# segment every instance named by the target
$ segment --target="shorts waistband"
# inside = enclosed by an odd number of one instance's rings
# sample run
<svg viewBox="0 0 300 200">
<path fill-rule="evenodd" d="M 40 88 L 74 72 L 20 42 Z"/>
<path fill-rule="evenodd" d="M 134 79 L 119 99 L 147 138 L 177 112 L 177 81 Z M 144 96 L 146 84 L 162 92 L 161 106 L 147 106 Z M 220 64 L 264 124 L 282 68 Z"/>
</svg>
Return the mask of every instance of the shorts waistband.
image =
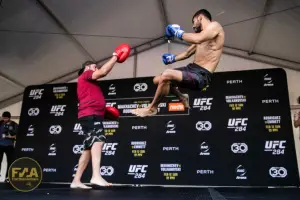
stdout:
<svg viewBox="0 0 300 200">
<path fill-rule="evenodd" d="M 209 71 L 205 68 L 195 63 L 191 63 L 186 67 L 190 67 L 197 70 L 197 71 L 201 71 L 207 74 L 212 75 L 213 73 Z"/>
</svg>

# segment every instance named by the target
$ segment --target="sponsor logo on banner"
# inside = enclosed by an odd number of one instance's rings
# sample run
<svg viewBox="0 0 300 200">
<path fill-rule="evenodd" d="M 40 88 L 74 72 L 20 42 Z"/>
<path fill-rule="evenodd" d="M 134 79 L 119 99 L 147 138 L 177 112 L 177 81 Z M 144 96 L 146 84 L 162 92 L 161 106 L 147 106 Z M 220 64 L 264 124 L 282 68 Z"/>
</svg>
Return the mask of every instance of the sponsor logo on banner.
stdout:
<svg viewBox="0 0 300 200">
<path fill-rule="evenodd" d="M 176 127 L 175 123 L 172 122 L 172 120 L 168 121 L 166 124 L 166 130 L 167 128 L 166 133 L 167 134 L 176 134 Z"/>
<path fill-rule="evenodd" d="M 117 107 L 120 112 L 120 113 L 127 114 L 131 114 L 131 112 L 133 109 L 140 108 L 145 108 L 149 105 L 150 101 L 145 102 L 145 101 L 140 102 L 142 103 L 135 102 L 131 104 L 121 104 L 117 105 Z"/>
<path fill-rule="evenodd" d="M 31 116 L 38 116 L 40 112 L 39 108 L 30 108 L 28 111 L 28 115 Z"/>
<path fill-rule="evenodd" d="M 118 104 L 115 102 L 106 102 L 106 107 L 116 107 L 114 106 Z"/>
<path fill-rule="evenodd" d="M 74 145 L 73 148 L 73 153 L 76 154 L 82 154 L 84 150 L 84 145 Z"/>
<path fill-rule="evenodd" d="M 63 99 L 68 91 L 68 86 L 57 86 L 53 87 L 53 92 L 57 100 L 58 99 Z"/>
<path fill-rule="evenodd" d="M 160 164 L 161 172 L 163 172 L 163 176 L 164 176 L 166 180 L 176 180 L 176 176 L 177 177 L 179 176 L 179 172 L 181 172 L 181 164 Z"/>
<path fill-rule="evenodd" d="M 132 130 L 147 130 L 147 125 L 135 125 L 137 126 L 132 126 Z"/>
<path fill-rule="evenodd" d="M 272 155 L 283 155 L 285 154 L 285 150 L 286 146 L 285 147 L 286 141 L 287 140 L 280 140 L 282 141 L 276 140 L 272 141 L 266 141 L 265 146 L 265 152 L 272 152 Z"/>
<path fill-rule="evenodd" d="M 262 99 L 262 104 L 279 104 L 280 103 L 279 99 L 264 99 L 263 101 Z"/>
<path fill-rule="evenodd" d="M 173 146 L 174 147 L 168 146 L 170 147 L 163 147 L 162 150 L 165 151 L 179 151 L 179 147 Z"/>
<path fill-rule="evenodd" d="M 147 91 L 148 87 L 149 86 L 145 83 L 136 83 L 133 88 L 135 92 L 143 92 Z"/>
<path fill-rule="evenodd" d="M 226 103 L 227 103 L 232 110 L 233 111 L 237 111 L 242 110 L 243 107 L 247 100 L 246 96 L 242 95 L 233 95 L 229 96 L 225 96 Z"/>
<path fill-rule="evenodd" d="M 114 173 L 114 168 L 111 166 L 103 166 L 100 168 L 100 172 L 101 176 L 112 176 Z"/>
<path fill-rule="evenodd" d="M 128 175 L 130 175 L 134 176 L 134 179 L 144 179 L 146 176 L 148 165 L 131 165 L 129 166 Z"/>
<path fill-rule="evenodd" d="M 234 84 L 242 84 L 243 82 L 243 80 L 227 80 L 226 83 L 227 84 L 231 85 Z"/>
<path fill-rule="evenodd" d="M 56 173 L 57 171 L 57 169 L 55 168 L 43 168 L 43 172 L 50 173 Z"/>
<path fill-rule="evenodd" d="M 103 155 L 110 156 L 114 156 L 117 150 L 118 143 L 106 143 L 103 145 L 102 152 L 105 154 Z"/>
<path fill-rule="evenodd" d="M 263 119 L 264 119 L 265 127 L 268 131 L 269 132 L 278 132 L 280 130 L 281 126 L 281 116 L 264 116 Z"/>
<path fill-rule="evenodd" d="M 24 152 L 34 152 L 34 148 L 21 148 L 21 151 Z"/>
<path fill-rule="evenodd" d="M 108 88 L 108 94 L 109 96 L 114 95 L 116 95 L 116 86 L 113 84 L 111 84 Z"/>
<path fill-rule="evenodd" d="M 204 111 L 211 110 L 212 106 L 212 104 L 213 98 L 196 98 L 195 100 L 194 98 L 193 107 L 193 108 L 197 108 L 198 110 L 198 107 L 200 111 Z"/>
<path fill-rule="evenodd" d="M 48 156 L 56 156 L 57 155 L 57 151 L 56 144 L 55 145 L 54 143 L 49 146 L 49 151 Z"/>
<path fill-rule="evenodd" d="M 33 125 L 30 125 L 28 128 L 26 136 L 34 136 L 35 129 Z"/>
<path fill-rule="evenodd" d="M 247 152 L 248 150 L 248 145 L 244 143 L 233 143 L 231 146 L 231 151 L 236 154 L 243 154 Z"/>
<path fill-rule="evenodd" d="M 78 135 L 84 135 L 83 131 L 82 130 L 81 124 L 80 123 L 76 123 L 74 126 L 73 131 L 74 133 L 78 133 Z"/>
<path fill-rule="evenodd" d="M 54 105 L 51 107 L 50 114 L 51 114 L 57 117 L 58 116 L 63 116 L 66 110 L 66 105 Z"/>
<path fill-rule="evenodd" d="M 211 130 L 212 126 L 211 122 L 207 121 L 198 121 L 196 124 L 196 129 L 199 131 L 207 131 Z"/>
<path fill-rule="evenodd" d="M 285 178 L 288 174 L 287 170 L 283 167 L 271 167 L 269 170 L 269 175 L 273 178 Z"/>
<path fill-rule="evenodd" d="M 32 98 L 34 100 L 41 99 L 43 95 L 44 89 L 32 89 L 29 94 L 29 98 Z"/>
<path fill-rule="evenodd" d="M 239 180 L 247 180 L 247 170 L 241 165 L 239 165 L 236 169 L 236 179 Z"/>
<path fill-rule="evenodd" d="M 202 156 L 208 156 L 212 153 L 210 153 L 210 148 L 206 142 L 202 142 L 200 145 L 200 151 L 199 155 Z"/>
<path fill-rule="evenodd" d="M 115 121 L 103 121 L 104 130 L 105 136 L 112 136 L 116 133 L 116 129 L 120 128 L 119 127 L 119 122 Z"/>
<path fill-rule="evenodd" d="M 248 118 L 230 118 L 228 121 L 228 127 L 226 128 L 230 129 L 234 129 L 235 132 L 245 132 L 247 128 L 247 124 Z"/>
<path fill-rule="evenodd" d="M 132 141 L 131 143 L 132 153 L 134 156 L 135 157 L 141 157 L 145 154 L 146 150 L 146 148 L 147 142 L 145 141 Z"/>
<path fill-rule="evenodd" d="M 74 177 L 76 173 L 78 168 L 78 164 L 76 164 L 73 169 L 73 173 L 72 177 Z"/>
<path fill-rule="evenodd" d="M 196 174 L 201 175 L 214 175 L 215 173 L 215 171 L 210 169 L 200 169 L 196 171 Z"/>
<path fill-rule="evenodd" d="M 265 74 L 264 79 L 264 87 L 273 87 L 274 85 L 272 78 L 272 77 L 269 76 L 269 74 Z"/>
<path fill-rule="evenodd" d="M 178 102 L 174 103 L 169 103 L 168 106 L 168 111 L 171 112 L 175 112 L 184 111 L 185 109 L 184 105 L 182 104 L 184 103 Z"/>
<path fill-rule="evenodd" d="M 57 135 L 61 133 L 62 129 L 63 128 L 59 125 L 52 125 L 51 127 L 50 125 L 49 132 L 51 135 Z"/>
</svg>

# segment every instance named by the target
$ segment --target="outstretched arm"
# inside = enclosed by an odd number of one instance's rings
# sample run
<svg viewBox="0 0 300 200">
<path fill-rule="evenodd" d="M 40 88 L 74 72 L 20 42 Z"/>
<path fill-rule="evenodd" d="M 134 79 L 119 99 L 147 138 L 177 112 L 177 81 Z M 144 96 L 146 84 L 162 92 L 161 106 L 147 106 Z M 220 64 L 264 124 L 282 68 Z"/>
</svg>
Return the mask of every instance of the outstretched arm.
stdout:
<svg viewBox="0 0 300 200">
<path fill-rule="evenodd" d="M 117 61 L 117 56 L 113 56 L 109 61 L 104 64 L 104 65 L 94 72 L 93 71 L 92 78 L 94 80 L 96 80 L 104 77 L 110 72 Z"/>
<path fill-rule="evenodd" d="M 199 44 L 212 39 L 216 37 L 220 32 L 221 28 L 220 24 L 217 23 L 217 22 L 213 22 L 209 24 L 206 29 L 205 29 L 199 33 L 183 33 L 182 38 L 184 41 L 195 44 Z"/>
</svg>

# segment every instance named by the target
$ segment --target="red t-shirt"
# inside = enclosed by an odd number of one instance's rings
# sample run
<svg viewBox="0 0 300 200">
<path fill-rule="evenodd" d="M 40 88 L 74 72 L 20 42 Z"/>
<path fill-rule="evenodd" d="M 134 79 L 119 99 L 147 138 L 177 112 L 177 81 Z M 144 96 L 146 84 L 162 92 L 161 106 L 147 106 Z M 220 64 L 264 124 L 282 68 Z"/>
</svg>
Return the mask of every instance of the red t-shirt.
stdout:
<svg viewBox="0 0 300 200">
<path fill-rule="evenodd" d="M 105 107 L 106 103 L 101 89 L 98 82 L 97 81 L 92 79 L 93 70 L 88 70 L 81 74 L 78 79 L 77 86 L 77 94 L 79 103 L 78 110 L 78 118 L 85 117 L 83 116 L 97 115 L 103 117 L 105 112 Z"/>
</svg>

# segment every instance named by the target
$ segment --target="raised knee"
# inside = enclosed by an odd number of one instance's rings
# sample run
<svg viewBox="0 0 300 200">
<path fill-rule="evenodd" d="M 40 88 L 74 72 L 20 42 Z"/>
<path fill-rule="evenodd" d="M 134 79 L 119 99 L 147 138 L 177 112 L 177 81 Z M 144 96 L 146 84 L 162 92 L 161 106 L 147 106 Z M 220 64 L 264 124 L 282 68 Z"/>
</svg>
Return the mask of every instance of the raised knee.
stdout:
<svg viewBox="0 0 300 200">
<path fill-rule="evenodd" d="M 172 70 L 168 69 L 164 71 L 161 76 L 160 81 L 160 82 L 164 81 L 168 81 L 172 79 Z"/>
<path fill-rule="evenodd" d="M 155 85 L 159 84 L 160 78 L 160 76 L 157 76 L 153 78 L 153 82 Z"/>
</svg>

